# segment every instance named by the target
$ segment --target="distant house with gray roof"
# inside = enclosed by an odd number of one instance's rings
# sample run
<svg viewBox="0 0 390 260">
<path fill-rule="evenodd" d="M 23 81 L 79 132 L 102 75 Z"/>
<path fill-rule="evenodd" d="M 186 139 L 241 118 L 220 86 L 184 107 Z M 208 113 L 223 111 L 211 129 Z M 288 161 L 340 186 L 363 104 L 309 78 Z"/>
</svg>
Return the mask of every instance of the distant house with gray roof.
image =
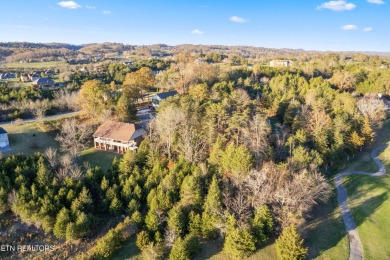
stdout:
<svg viewBox="0 0 390 260">
<path fill-rule="evenodd" d="M 175 90 L 172 91 L 159 93 L 153 96 L 152 99 L 152 103 L 153 107 L 158 108 L 160 103 L 161 102 L 166 99 L 173 96 L 178 94 L 179 93 Z"/>
<path fill-rule="evenodd" d="M 56 85 L 55 84 L 54 80 L 53 80 L 49 78 L 40 78 L 36 79 L 33 83 L 33 86 L 35 86 L 39 88 L 52 88 Z"/>
</svg>

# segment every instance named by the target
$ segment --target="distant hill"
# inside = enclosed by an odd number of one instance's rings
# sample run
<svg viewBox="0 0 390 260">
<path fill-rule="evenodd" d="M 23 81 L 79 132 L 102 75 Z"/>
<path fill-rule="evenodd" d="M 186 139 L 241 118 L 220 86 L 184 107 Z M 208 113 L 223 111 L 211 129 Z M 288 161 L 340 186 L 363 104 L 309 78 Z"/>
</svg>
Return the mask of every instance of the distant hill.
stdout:
<svg viewBox="0 0 390 260">
<path fill-rule="evenodd" d="M 209 53 L 217 53 L 226 56 L 234 57 L 235 56 L 246 58 L 266 60 L 275 59 L 294 59 L 298 54 L 307 55 L 314 55 L 324 53 L 339 53 L 345 55 L 352 55 L 359 52 L 326 52 L 310 50 L 281 48 L 282 49 L 248 46 L 239 46 L 207 45 L 183 44 L 171 46 L 164 44 L 140 45 L 132 45 L 110 42 L 75 45 L 64 43 L 42 43 L 20 42 L 0 42 L 0 60 L 8 62 L 51 60 L 100 57 L 103 58 L 131 57 L 135 55 L 146 57 L 157 57 L 172 56 L 182 52 L 195 53 L 205 55 Z M 390 52 L 360 52 L 360 53 L 367 55 L 390 56 Z"/>
<path fill-rule="evenodd" d="M 63 43 L 40 43 L 22 42 L 0 42 L 0 47 L 9 48 L 47 48 L 58 49 L 63 48 L 71 50 L 78 50 L 83 47 L 79 45 L 74 45 Z"/>
</svg>

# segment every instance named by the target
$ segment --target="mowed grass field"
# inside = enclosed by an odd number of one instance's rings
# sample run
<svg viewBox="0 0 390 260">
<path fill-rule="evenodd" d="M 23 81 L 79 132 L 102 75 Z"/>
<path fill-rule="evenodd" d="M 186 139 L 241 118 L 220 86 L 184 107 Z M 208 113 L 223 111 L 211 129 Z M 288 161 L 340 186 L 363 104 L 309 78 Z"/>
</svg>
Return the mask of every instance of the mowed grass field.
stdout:
<svg viewBox="0 0 390 260">
<path fill-rule="evenodd" d="M 354 217 L 360 237 L 362 241 L 365 259 L 390 259 L 390 167 L 390 120 L 387 120 L 377 137 L 373 145 L 372 145 L 356 158 L 362 160 L 354 160 L 348 169 L 361 170 L 371 172 L 378 171 L 377 167 L 370 158 L 370 153 L 373 147 L 388 144 L 387 148 L 379 154 L 379 158 L 385 165 L 387 169 L 387 175 L 380 177 L 374 177 L 359 175 L 354 175 L 346 177 L 344 181 L 348 194 L 348 203 Z"/>
<path fill-rule="evenodd" d="M 389 176 L 380 177 L 360 176 L 354 175 L 346 178 L 345 183 L 348 194 L 348 202 L 353 214 L 363 246 L 364 254 L 365 259 L 373 259 L 377 260 L 384 259 L 390 259 L 390 180 Z"/>
<path fill-rule="evenodd" d="M 58 144 L 55 140 L 54 133 L 50 132 L 44 132 L 39 129 L 36 122 L 28 122 L 24 123 L 9 125 L 2 125 L 1 127 L 5 129 L 8 133 L 9 138 L 10 146 L 12 150 L 7 152 L 2 152 L 6 156 L 19 153 L 23 153 L 27 155 L 31 155 L 37 152 L 43 152 L 49 147 L 58 148 Z"/>
<path fill-rule="evenodd" d="M 110 168 L 115 157 L 120 158 L 124 155 L 115 153 L 106 151 L 101 151 L 97 150 L 92 147 L 80 153 L 80 160 L 84 163 L 89 163 L 91 167 L 99 166 L 104 171 L 109 169 Z"/>
</svg>

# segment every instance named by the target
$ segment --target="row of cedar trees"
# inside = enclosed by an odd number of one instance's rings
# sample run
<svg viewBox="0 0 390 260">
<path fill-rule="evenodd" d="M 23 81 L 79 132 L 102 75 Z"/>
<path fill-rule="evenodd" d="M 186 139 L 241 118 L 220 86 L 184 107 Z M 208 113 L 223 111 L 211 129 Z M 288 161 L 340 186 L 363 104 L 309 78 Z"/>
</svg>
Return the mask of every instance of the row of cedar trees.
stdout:
<svg viewBox="0 0 390 260">
<path fill-rule="evenodd" d="M 152 121 L 150 135 L 141 145 L 136 154 L 128 153 L 122 159 L 114 161 L 111 169 L 105 172 L 97 168 L 88 169 L 82 178 L 58 177 L 56 168 L 48 165 L 46 158 L 39 154 L 29 157 L 20 155 L 2 159 L 0 166 L 0 210 L 11 209 L 25 221 L 40 225 L 47 232 L 53 232 L 56 237 L 68 240 L 93 237 L 105 221 L 113 216 L 127 214 L 133 223 L 138 225 L 137 243 L 145 257 L 152 255 L 174 259 L 189 259 L 197 252 L 197 243 L 220 237 L 224 238 L 224 251 L 232 257 L 240 259 L 251 254 L 273 236 L 283 234 L 277 241 L 279 256 L 284 259 L 303 258 L 306 253 L 295 227 L 304 219 L 305 214 L 319 201 L 326 201 L 329 195 L 330 187 L 318 170 L 336 166 L 346 158 L 345 154 L 353 154 L 363 145 L 372 141 L 374 122 L 359 111 L 355 100 L 349 93 L 336 90 L 325 80 L 320 77 L 307 79 L 298 73 L 281 72 L 271 77 L 268 83 L 262 85 L 246 86 L 238 82 L 240 78 L 247 79 L 254 76 L 246 71 L 234 71 L 225 79 L 213 84 L 206 82 L 190 85 L 186 94 L 164 102 L 159 109 L 156 119 Z M 111 99 L 99 90 L 104 87 L 97 81 L 86 83 L 83 89 L 90 113 L 104 109 L 100 102 Z M 95 257 L 110 257 L 100 252 L 115 252 L 94 248 L 90 253 Z M 115 248 L 121 243 L 120 239 L 111 246 Z M 285 248 L 296 248 L 286 252 Z M 95 97 L 88 101 L 90 95 Z"/>
</svg>

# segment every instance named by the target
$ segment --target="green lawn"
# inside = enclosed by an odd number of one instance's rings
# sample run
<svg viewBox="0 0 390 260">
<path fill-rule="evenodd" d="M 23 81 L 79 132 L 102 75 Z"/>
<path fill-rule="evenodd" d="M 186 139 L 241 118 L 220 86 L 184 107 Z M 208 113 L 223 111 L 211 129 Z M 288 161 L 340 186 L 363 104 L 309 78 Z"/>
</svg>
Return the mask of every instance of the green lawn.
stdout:
<svg viewBox="0 0 390 260">
<path fill-rule="evenodd" d="M 337 198 L 335 192 L 326 204 L 322 204 L 315 207 L 312 213 L 312 219 L 305 225 L 305 229 L 302 231 L 305 242 L 305 246 L 308 247 L 308 259 L 333 259 L 337 260 L 348 259 L 349 253 L 349 245 L 344 225 L 340 213 L 337 202 Z"/>
<path fill-rule="evenodd" d="M 358 231 L 363 245 L 365 259 L 390 259 L 390 238 L 389 234 L 390 226 L 390 219 L 389 215 L 390 211 L 390 180 L 389 176 L 390 170 L 390 147 L 388 147 L 378 156 L 384 163 L 387 169 L 388 175 L 381 177 L 375 177 L 356 175 L 346 177 L 344 181 L 348 194 L 348 203 L 358 227 Z M 363 151 L 359 157 L 355 160 L 349 165 L 348 169 L 362 170 L 372 172 L 376 171 L 377 167 L 372 161 L 369 154 L 372 148 L 389 143 L 390 139 L 390 120 L 386 120 L 373 145 Z"/>
<path fill-rule="evenodd" d="M 124 245 L 115 253 L 111 259 L 114 260 L 125 260 L 123 259 L 130 260 L 141 260 L 140 250 L 138 248 L 135 243 L 136 239 L 136 235 L 132 235 L 134 236 L 131 236 L 128 242 Z"/>
<path fill-rule="evenodd" d="M 360 176 L 354 175 L 346 178 L 345 184 L 348 192 L 348 202 L 353 214 L 363 246 L 365 259 L 373 259 L 377 260 L 382 259 L 390 259 L 390 238 L 389 234 L 390 226 L 390 219 L 389 215 L 390 211 L 390 202 L 389 198 L 390 194 L 390 179 L 388 176 L 380 177 Z"/>
<path fill-rule="evenodd" d="M 54 134 L 51 132 L 44 132 L 40 130 L 37 126 L 35 122 L 29 122 L 27 123 L 16 124 L 10 125 L 2 125 L 1 127 L 5 129 L 8 133 L 10 145 L 12 150 L 8 152 L 4 152 L 5 156 L 19 153 L 23 153 L 29 155 L 33 154 L 36 152 L 44 152 L 46 148 L 51 147 L 58 148 L 58 144 L 55 140 Z"/>
<path fill-rule="evenodd" d="M 11 63 L 7 63 L 2 65 L 6 68 L 30 68 L 34 69 L 39 68 L 47 68 L 56 67 L 56 68 L 65 66 L 68 64 L 64 61 L 52 61 L 48 62 L 40 62 L 22 63 L 17 62 Z"/>
<path fill-rule="evenodd" d="M 92 147 L 80 153 L 80 158 L 82 162 L 88 162 L 91 166 L 92 167 L 99 166 L 101 169 L 106 170 L 110 168 L 115 157 L 121 158 L 123 155 L 111 152 L 103 151 L 96 150 L 96 149 Z"/>
</svg>

